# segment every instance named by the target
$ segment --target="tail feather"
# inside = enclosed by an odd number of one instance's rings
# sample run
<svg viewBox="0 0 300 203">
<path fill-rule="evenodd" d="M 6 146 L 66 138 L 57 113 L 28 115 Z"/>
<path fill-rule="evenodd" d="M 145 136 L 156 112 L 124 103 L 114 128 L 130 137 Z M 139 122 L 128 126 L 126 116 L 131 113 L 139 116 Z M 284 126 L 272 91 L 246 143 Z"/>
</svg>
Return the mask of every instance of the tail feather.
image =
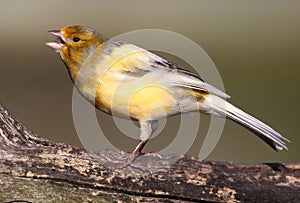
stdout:
<svg viewBox="0 0 300 203">
<path fill-rule="evenodd" d="M 218 114 L 222 116 L 225 116 L 231 120 L 251 131 L 276 151 L 284 149 L 288 150 L 285 141 L 289 142 L 289 140 L 284 137 L 277 132 L 273 129 L 264 123 L 255 118 L 222 99 L 216 96 L 212 95 L 211 96 L 211 106 L 213 111 Z"/>
</svg>

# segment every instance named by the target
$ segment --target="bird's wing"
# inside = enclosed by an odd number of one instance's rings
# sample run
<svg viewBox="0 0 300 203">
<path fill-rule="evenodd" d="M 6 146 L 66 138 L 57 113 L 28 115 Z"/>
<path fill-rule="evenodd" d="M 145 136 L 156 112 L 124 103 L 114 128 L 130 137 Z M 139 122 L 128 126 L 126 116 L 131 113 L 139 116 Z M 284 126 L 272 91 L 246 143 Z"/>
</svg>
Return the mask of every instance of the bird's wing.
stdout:
<svg viewBox="0 0 300 203">
<path fill-rule="evenodd" d="M 219 96 L 223 98 L 230 98 L 230 96 L 222 91 L 207 83 L 199 76 L 186 70 L 183 68 L 175 64 L 170 64 L 173 66 L 175 66 L 176 70 L 176 74 L 172 75 L 169 79 L 170 82 L 174 85 L 185 87 L 189 88 L 203 91 L 207 91 L 212 94 Z"/>
<path fill-rule="evenodd" d="M 121 45 L 127 47 L 118 47 L 127 50 L 134 50 L 138 51 L 134 54 L 127 55 L 123 60 L 126 58 L 126 63 L 121 63 L 124 64 L 122 70 L 122 74 L 125 74 L 127 79 L 139 78 L 145 75 L 157 72 L 159 74 L 164 74 L 163 79 L 173 86 L 177 86 L 189 88 L 197 90 L 206 91 L 212 94 L 219 96 L 223 98 L 230 98 L 230 96 L 218 89 L 207 83 L 199 76 L 189 71 L 178 65 L 172 63 L 146 50 L 131 44 L 125 44 Z"/>
</svg>

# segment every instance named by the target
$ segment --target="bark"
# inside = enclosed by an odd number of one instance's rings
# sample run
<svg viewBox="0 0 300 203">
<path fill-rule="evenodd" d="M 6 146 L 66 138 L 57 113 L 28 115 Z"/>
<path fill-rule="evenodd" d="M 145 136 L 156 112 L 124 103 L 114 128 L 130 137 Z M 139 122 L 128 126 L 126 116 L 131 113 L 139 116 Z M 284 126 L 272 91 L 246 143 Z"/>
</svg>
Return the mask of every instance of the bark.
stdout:
<svg viewBox="0 0 300 203">
<path fill-rule="evenodd" d="M 97 153 L 59 143 L 54 143 L 42 138 L 28 130 L 14 118 L 0 104 L 0 202 L 101 202 L 202 202 L 300 202 L 300 163 L 269 163 L 248 165 L 236 163 L 208 161 L 200 161 L 194 157 L 183 155 L 169 155 L 147 154 L 134 159 L 127 153 L 109 150 Z"/>
</svg>

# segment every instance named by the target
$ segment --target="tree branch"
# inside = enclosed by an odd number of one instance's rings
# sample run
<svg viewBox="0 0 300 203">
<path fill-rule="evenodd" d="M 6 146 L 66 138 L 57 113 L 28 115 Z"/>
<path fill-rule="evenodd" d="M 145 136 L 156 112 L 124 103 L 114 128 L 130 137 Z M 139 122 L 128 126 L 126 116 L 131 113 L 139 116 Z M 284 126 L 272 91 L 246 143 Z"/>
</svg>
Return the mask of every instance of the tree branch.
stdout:
<svg viewBox="0 0 300 203">
<path fill-rule="evenodd" d="M 201 201 L 212 202 L 298 202 L 300 198 L 300 163 L 276 163 L 248 165 L 233 163 L 206 161 L 200 161 L 193 157 L 189 156 L 168 155 L 162 156 L 155 154 L 143 155 L 130 162 L 131 156 L 123 152 L 109 150 L 99 153 L 91 152 L 64 144 L 51 142 L 36 135 L 28 130 L 14 118 L 0 104 L 0 202 L 7 202 L 17 200 L 21 200 L 29 202 L 111 202 L 116 199 L 125 202 L 137 202 L 141 201 L 148 202 L 197 202 Z"/>
</svg>

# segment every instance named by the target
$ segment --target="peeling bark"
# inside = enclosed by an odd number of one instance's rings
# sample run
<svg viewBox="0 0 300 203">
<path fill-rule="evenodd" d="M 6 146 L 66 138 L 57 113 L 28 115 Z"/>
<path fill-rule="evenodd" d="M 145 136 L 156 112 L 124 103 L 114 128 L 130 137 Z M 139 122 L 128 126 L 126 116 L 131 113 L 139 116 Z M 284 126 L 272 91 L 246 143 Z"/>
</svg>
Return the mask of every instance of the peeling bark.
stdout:
<svg viewBox="0 0 300 203">
<path fill-rule="evenodd" d="M 122 152 L 109 150 L 99 153 L 92 152 L 60 143 L 54 143 L 38 136 L 28 130 L 14 118 L 0 104 L 0 202 L 20 201 L 29 202 L 110 202 L 119 200 L 121 202 L 246 202 L 300 202 L 300 163 L 272 163 L 248 165 L 224 162 L 200 161 L 193 157 L 189 156 L 168 155 L 162 156 L 155 154 L 143 155 L 133 160 L 129 154 Z"/>
</svg>

